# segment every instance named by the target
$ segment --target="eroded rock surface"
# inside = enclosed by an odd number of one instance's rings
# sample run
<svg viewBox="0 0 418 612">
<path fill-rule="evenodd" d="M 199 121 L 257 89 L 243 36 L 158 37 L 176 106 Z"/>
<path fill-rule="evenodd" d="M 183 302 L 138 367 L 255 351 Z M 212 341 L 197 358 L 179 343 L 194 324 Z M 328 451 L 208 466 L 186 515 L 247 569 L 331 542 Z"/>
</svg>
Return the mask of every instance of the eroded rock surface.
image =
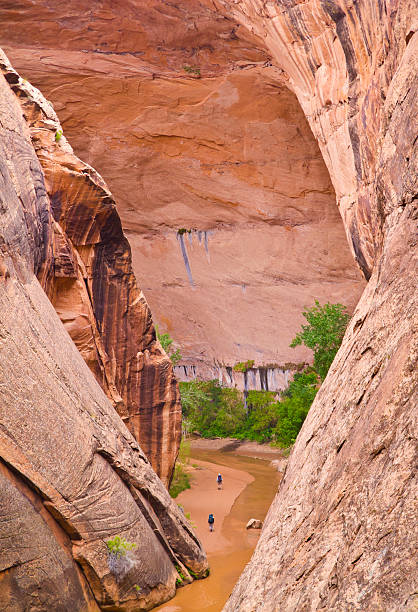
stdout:
<svg viewBox="0 0 418 612">
<path fill-rule="evenodd" d="M 100 348 L 106 345 L 105 333 L 96 333 L 108 316 L 103 291 L 122 292 L 119 283 L 132 291 L 125 305 L 126 321 L 142 330 L 144 325 L 133 301 L 145 304 L 129 268 L 129 254 L 117 221 L 113 200 L 99 176 L 74 157 L 64 138 L 54 145 L 56 118 L 28 83 L 21 87 L 18 77 L 2 56 L 3 73 L 0 77 L 0 394 L 0 492 L 1 524 L 0 608 L 5 611 L 32 610 L 127 610 L 148 609 L 174 595 L 180 569 L 186 581 L 206 574 L 207 561 L 197 538 L 152 468 L 150 462 L 123 423 L 64 328 L 47 294 L 54 300 L 59 282 L 75 283 L 71 308 L 78 306 L 86 328 L 83 346 L 91 347 L 93 366 L 99 364 Z M 136 546 L 119 562 L 111 558 L 106 542 L 118 535 Z M 85 197 L 67 199 L 65 188 L 71 185 L 67 172 Z M 42 168 L 32 143 L 38 148 L 38 155 L 57 149 Z M 107 265 L 107 283 L 99 284 L 100 292 L 94 286 L 104 276 L 93 271 Z M 93 329 L 88 307 L 94 309 L 98 327 Z M 70 200 L 80 213 L 72 222 Z M 98 237 L 99 230 L 112 239 L 103 244 Z M 117 382 L 117 358 L 112 354 L 113 373 Z M 101 259 L 94 249 L 103 249 L 110 257 Z M 116 309 L 120 298 L 114 297 L 109 306 Z M 96 196 L 93 210 L 89 205 L 94 192 Z M 78 287 L 86 286 L 90 299 Z M 49 184 L 57 176 L 56 189 Z M 160 361 L 168 361 L 160 349 Z M 147 392 L 152 394 L 152 385 L 146 385 Z M 151 337 L 151 320 L 146 323 Z M 107 377 L 106 367 L 98 372 Z"/>
<path fill-rule="evenodd" d="M 66 139 L 54 110 L 38 91 L 16 73 L 4 57 L 1 66 L 19 101 L 29 128 L 31 138 L 44 173 L 53 218 L 50 233 L 45 242 L 46 255 L 38 272 L 38 278 L 79 351 L 150 460 L 157 473 L 165 483 L 169 482 L 178 450 L 181 425 L 181 410 L 178 391 L 170 361 L 156 341 L 155 332 L 148 304 L 138 287 L 132 269 L 130 247 L 123 233 L 113 197 L 100 175 L 76 157 Z"/>
<path fill-rule="evenodd" d="M 94 8 L 85 0 L 74 3 L 18 0 L 13 9 L 0 7 L 0 37 L 15 65 L 51 99 L 76 153 L 102 173 L 116 198 L 123 225 L 132 248 L 134 270 L 161 330 L 167 330 L 181 345 L 183 365 L 206 378 L 217 377 L 238 361 L 253 359 L 257 365 L 283 366 L 288 362 L 302 362 L 309 358 L 309 350 L 288 348 L 290 342 L 303 320 L 301 312 L 315 300 L 346 303 L 352 311 L 365 285 L 347 247 L 331 181 L 320 152 L 294 94 L 287 88 L 287 76 L 277 67 L 267 46 L 228 12 L 217 10 L 212 1 L 188 0 L 177 3 L 150 0 L 104 3 Z M 258 372 L 255 387 L 262 385 Z M 195 230 L 178 235 L 179 230 Z"/>
<path fill-rule="evenodd" d="M 221 2 L 266 41 L 278 64 L 285 70 L 318 139 L 334 185 L 350 243 L 357 261 L 370 281 L 356 309 L 342 346 L 298 436 L 277 496 L 269 512 L 257 549 L 224 609 L 230 611 L 269 611 L 354 610 L 381 612 L 418 609 L 414 552 L 417 548 L 416 531 L 412 526 L 416 512 L 417 489 L 414 474 L 417 444 L 416 407 L 418 403 L 417 384 L 417 208 L 416 203 L 417 65 L 416 2 L 316 1 L 281 1 L 274 3 L 252 0 Z"/>
</svg>

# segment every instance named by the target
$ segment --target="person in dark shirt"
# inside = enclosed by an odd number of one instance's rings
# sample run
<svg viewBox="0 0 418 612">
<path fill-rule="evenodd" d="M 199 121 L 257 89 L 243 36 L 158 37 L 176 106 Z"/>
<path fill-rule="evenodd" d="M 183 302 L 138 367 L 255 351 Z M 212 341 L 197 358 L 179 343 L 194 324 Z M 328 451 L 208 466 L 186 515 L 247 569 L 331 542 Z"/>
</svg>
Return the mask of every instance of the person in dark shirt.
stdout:
<svg viewBox="0 0 418 612">
<path fill-rule="evenodd" d="M 208 521 L 210 533 L 214 531 L 214 520 L 215 522 L 214 516 L 213 514 L 209 514 Z"/>
</svg>

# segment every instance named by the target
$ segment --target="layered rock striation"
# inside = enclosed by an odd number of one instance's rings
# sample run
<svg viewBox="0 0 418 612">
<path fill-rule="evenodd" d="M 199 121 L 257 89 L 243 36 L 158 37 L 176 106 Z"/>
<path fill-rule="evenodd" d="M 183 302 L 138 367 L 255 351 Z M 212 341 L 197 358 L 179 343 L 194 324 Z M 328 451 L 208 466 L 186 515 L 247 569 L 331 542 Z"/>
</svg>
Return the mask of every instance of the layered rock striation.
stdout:
<svg viewBox="0 0 418 612">
<path fill-rule="evenodd" d="M 336 190 L 338 202 L 353 253 L 369 283 L 355 311 L 341 348 L 299 434 L 276 498 L 270 510 L 256 552 L 239 581 L 224 610 L 255 611 L 362 610 L 384 611 L 415 610 L 418 604 L 414 554 L 418 544 L 412 526 L 416 509 L 417 489 L 414 474 L 417 444 L 416 406 L 418 402 L 417 387 L 417 210 L 416 201 L 417 67 L 418 47 L 416 2 L 410 2 L 286 1 L 239 0 L 221 3 L 264 40 L 278 64 L 285 71 L 318 140 Z"/>
<path fill-rule="evenodd" d="M 319 149 L 294 93 L 289 90 L 287 76 L 273 60 L 269 49 L 228 11 L 222 13 L 210 0 L 188 0 L 176 4 L 155 0 L 104 3 L 93 9 L 88 2 L 55 2 L 18 0 L 13 9 L 0 7 L 0 39 L 16 66 L 51 99 L 76 153 L 102 173 L 116 198 L 124 229 L 131 245 L 134 270 L 159 326 L 181 344 L 182 364 L 202 377 L 250 358 L 259 366 L 307 361 L 310 351 L 288 348 L 303 319 L 301 312 L 317 300 L 346 303 L 352 311 L 365 285 L 347 247 L 331 181 Z"/>
<path fill-rule="evenodd" d="M 0 609 L 5 610 L 82 610 L 149 609 L 173 596 L 178 584 L 207 574 L 206 557 L 192 529 L 153 470 L 151 464 L 106 397 L 96 378 L 116 400 L 118 357 L 111 353 L 114 369 L 107 370 L 102 353 L 108 341 L 102 328 L 116 341 L 128 323 L 144 330 L 141 312 L 148 312 L 129 266 L 129 250 L 121 232 L 111 195 L 96 173 L 76 159 L 64 137 L 54 144 L 55 132 L 59 125 L 51 109 L 30 85 L 21 83 L 3 55 L 0 79 L 0 286 L 0 492 L 1 522 Z M 117 536 L 128 542 L 130 550 L 125 554 L 110 551 L 107 543 Z M 107 329 L 108 307 L 115 309 L 122 331 Z M 84 336 L 78 321 L 76 335 L 63 311 L 84 322 Z M 145 325 L 149 344 L 153 335 L 149 315 Z M 124 312 L 118 306 L 122 297 L 126 298 Z M 68 324 L 69 336 L 56 312 Z M 168 361 L 160 349 L 159 361 Z M 147 384 L 146 390 L 151 396 L 153 385 Z M 152 351 L 141 359 L 152 359 Z M 61 284 L 66 290 L 59 297 Z"/>
<path fill-rule="evenodd" d="M 136 282 L 132 269 L 130 247 L 123 233 L 113 197 L 100 175 L 92 168 L 77 158 L 62 132 L 62 128 L 52 107 L 32 85 L 18 75 L 3 56 L 1 68 L 19 101 L 28 126 L 32 142 L 44 173 L 46 190 L 51 203 L 52 218 L 49 225 L 49 233 L 45 238 L 45 257 L 38 265 L 37 276 L 74 343 L 122 418 L 141 445 L 157 473 L 165 483 L 169 482 L 177 454 L 181 430 L 181 410 L 177 386 L 172 370 L 171 363 L 157 341 L 150 311 L 146 301 Z"/>
</svg>

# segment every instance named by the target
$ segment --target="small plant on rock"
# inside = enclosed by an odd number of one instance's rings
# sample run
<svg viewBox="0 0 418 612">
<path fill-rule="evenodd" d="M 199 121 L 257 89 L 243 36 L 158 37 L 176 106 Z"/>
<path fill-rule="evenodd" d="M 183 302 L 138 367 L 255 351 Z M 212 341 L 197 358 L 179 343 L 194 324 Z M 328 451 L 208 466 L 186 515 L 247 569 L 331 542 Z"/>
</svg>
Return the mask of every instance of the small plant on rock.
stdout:
<svg viewBox="0 0 418 612">
<path fill-rule="evenodd" d="M 60 129 L 58 129 L 55 133 L 55 141 L 58 143 L 63 135 L 63 131 Z"/>
<path fill-rule="evenodd" d="M 244 362 L 239 362 L 234 365 L 233 370 L 239 372 L 245 373 L 246 372 L 254 366 L 254 360 L 248 360 Z"/>
<path fill-rule="evenodd" d="M 155 326 L 157 338 L 165 351 L 170 358 L 172 362 L 173 366 L 175 366 L 181 361 L 182 357 L 180 349 L 173 350 L 172 345 L 174 341 L 168 333 L 160 333 L 157 325 Z"/>
<path fill-rule="evenodd" d="M 200 77 L 201 75 L 201 73 L 200 68 L 195 68 L 191 66 L 187 65 L 183 67 L 184 71 L 188 73 L 189 74 L 193 74 Z"/>
<path fill-rule="evenodd" d="M 121 558 L 125 556 L 127 552 L 136 548 L 136 543 L 127 541 L 123 538 L 119 536 L 115 536 L 113 539 L 106 541 L 109 553 L 113 555 L 118 558 Z"/>
</svg>

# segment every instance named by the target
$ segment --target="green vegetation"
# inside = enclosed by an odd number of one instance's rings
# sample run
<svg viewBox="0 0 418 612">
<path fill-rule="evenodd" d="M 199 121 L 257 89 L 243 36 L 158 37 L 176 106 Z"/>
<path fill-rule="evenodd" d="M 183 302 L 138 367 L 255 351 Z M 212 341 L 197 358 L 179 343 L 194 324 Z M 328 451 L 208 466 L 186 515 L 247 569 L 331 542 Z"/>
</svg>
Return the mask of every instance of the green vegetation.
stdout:
<svg viewBox="0 0 418 612">
<path fill-rule="evenodd" d="M 233 370 L 239 372 L 245 373 L 246 372 L 254 366 L 254 360 L 248 360 L 244 362 L 238 362 L 234 365 Z"/>
<path fill-rule="evenodd" d="M 180 566 L 176 564 L 175 567 L 179 576 L 179 578 L 176 578 L 176 585 L 179 586 L 186 580 L 186 576 L 184 575 Z"/>
<path fill-rule="evenodd" d="M 135 583 L 134 588 L 137 592 L 137 593 L 141 592 L 141 587 L 138 585 L 136 584 Z"/>
<path fill-rule="evenodd" d="M 180 228 L 177 230 L 177 234 L 180 235 L 184 235 L 186 233 L 190 234 L 192 233 L 192 229 Z"/>
<path fill-rule="evenodd" d="M 194 74 L 198 76 L 202 75 L 201 74 L 201 72 L 199 68 L 195 68 L 191 66 L 185 65 L 187 66 L 183 66 L 184 71 L 190 74 Z"/>
<path fill-rule="evenodd" d="M 128 551 L 132 550 L 136 547 L 136 543 L 127 541 L 119 536 L 115 536 L 113 540 L 112 539 L 107 541 L 106 542 L 109 553 L 119 558 L 124 557 Z"/>
<path fill-rule="evenodd" d="M 271 442 L 285 448 L 293 443 L 317 392 L 318 382 L 316 374 L 312 372 L 296 373 L 289 387 L 278 401 L 275 393 L 266 391 L 249 391 L 247 401 L 249 409 L 247 414 L 244 407 L 243 394 L 237 390 L 221 387 L 217 381 L 194 381 L 190 383 L 180 383 L 181 395 L 187 394 L 189 385 L 199 386 L 206 399 L 195 403 L 188 403 L 187 409 L 183 406 L 184 417 L 190 431 L 198 431 L 202 437 L 210 438 L 217 437 L 231 437 L 252 440 L 262 443 Z"/>
<path fill-rule="evenodd" d="M 179 383 L 182 403 L 185 429 L 190 432 L 197 431 L 204 437 L 232 437 L 272 443 L 286 449 L 293 444 L 319 388 L 341 343 L 349 318 L 346 308 L 341 304 L 326 304 L 322 306 L 316 301 L 314 306 L 303 313 L 308 322 L 296 336 L 291 343 L 292 348 L 303 343 L 314 351 L 314 365 L 310 366 L 292 364 L 295 374 L 287 390 L 278 397 L 276 393 L 265 391 L 248 391 L 247 398 L 248 413 L 245 409 L 243 394 L 237 390 L 223 387 L 216 381 L 196 381 Z M 254 360 L 236 363 L 233 370 L 245 373 L 254 366 Z"/>
<path fill-rule="evenodd" d="M 190 450 L 190 444 L 187 440 L 183 439 L 180 445 L 179 454 L 176 463 L 172 480 L 169 491 L 172 498 L 176 498 L 182 491 L 190 488 L 190 477 L 186 470 L 186 467 L 189 462 Z"/>
<path fill-rule="evenodd" d="M 63 135 L 63 131 L 60 129 L 58 129 L 55 133 L 55 141 L 58 143 Z"/>
<path fill-rule="evenodd" d="M 224 388 L 216 381 L 179 382 L 185 427 L 189 431 L 197 431 L 204 437 L 223 437 L 233 435 L 240 423 L 246 417 L 241 393 L 235 389 Z"/>
<path fill-rule="evenodd" d="M 308 370 L 303 372 L 295 375 L 294 379 L 290 384 L 288 388 L 282 395 L 282 399 L 277 404 L 277 422 L 274 429 L 274 441 L 279 447 L 286 448 L 294 443 L 318 390 L 318 382 L 316 373 Z"/>
<path fill-rule="evenodd" d="M 155 326 L 157 338 L 165 351 L 170 358 L 172 362 L 173 366 L 175 366 L 181 361 L 182 357 L 180 350 L 181 349 L 173 350 L 172 345 L 174 341 L 168 333 L 160 333 L 157 325 Z"/>
<path fill-rule="evenodd" d="M 314 351 L 314 359 L 313 368 L 317 373 L 323 382 L 341 343 L 349 320 L 349 315 L 345 306 L 339 303 L 335 304 L 326 303 L 322 307 L 319 302 L 315 299 L 315 306 L 304 311 L 303 314 L 309 325 L 302 325 L 302 331 L 297 334 L 290 346 L 293 347 L 303 344 Z"/>
</svg>

